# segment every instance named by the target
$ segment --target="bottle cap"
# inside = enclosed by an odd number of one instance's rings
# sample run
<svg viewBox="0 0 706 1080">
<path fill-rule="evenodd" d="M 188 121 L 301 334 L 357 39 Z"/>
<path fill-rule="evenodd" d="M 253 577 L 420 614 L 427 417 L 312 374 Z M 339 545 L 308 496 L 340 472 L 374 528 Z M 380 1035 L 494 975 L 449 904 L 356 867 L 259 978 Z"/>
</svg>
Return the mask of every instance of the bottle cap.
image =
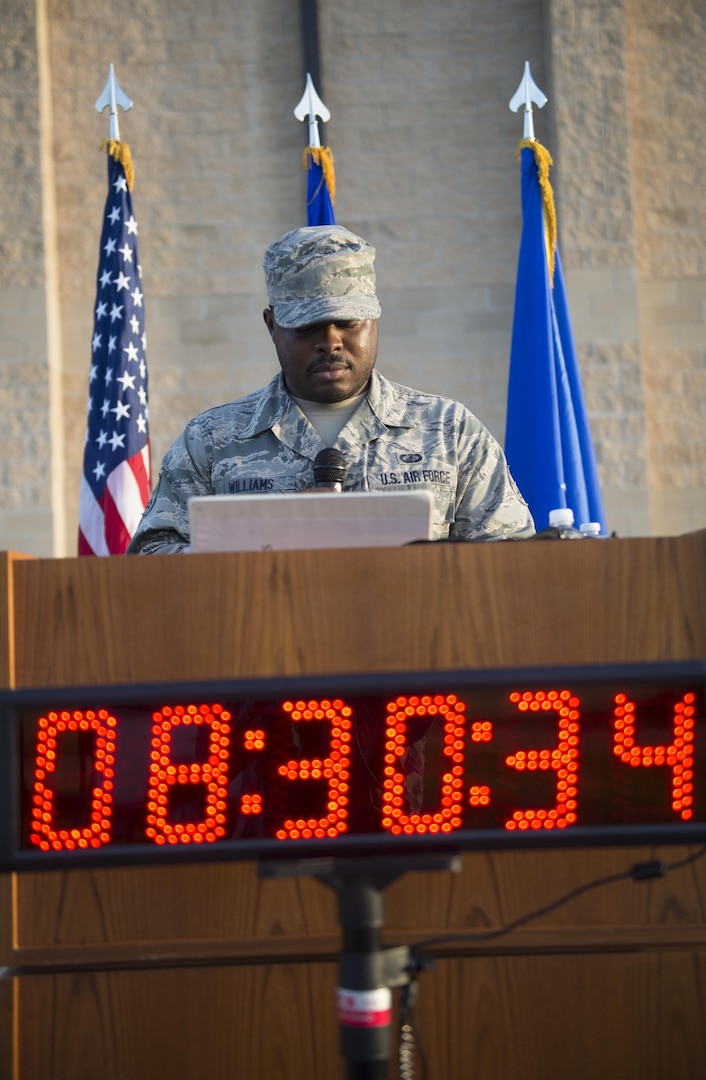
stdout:
<svg viewBox="0 0 706 1080">
<path fill-rule="evenodd" d="M 590 537 L 597 537 L 601 535 L 601 523 L 592 521 L 588 522 L 580 523 L 579 530 L 582 535 Z"/>
<path fill-rule="evenodd" d="M 549 527 L 572 527 L 574 522 L 574 516 L 572 508 L 559 508 L 549 511 Z"/>
</svg>

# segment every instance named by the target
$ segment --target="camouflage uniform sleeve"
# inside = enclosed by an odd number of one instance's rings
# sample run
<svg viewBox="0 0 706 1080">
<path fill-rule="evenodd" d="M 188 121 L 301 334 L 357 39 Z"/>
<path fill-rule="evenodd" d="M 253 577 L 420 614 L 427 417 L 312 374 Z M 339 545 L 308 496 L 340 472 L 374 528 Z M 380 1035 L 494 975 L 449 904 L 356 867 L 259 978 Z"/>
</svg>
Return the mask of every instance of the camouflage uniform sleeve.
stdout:
<svg viewBox="0 0 706 1080">
<path fill-rule="evenodd" d="M 465 410 L 466 414 L 459 427 L 459 477 L 455 520 L 450 530 L 450 537 L 457 540 L 478 540 L 523 539 L 534 535 L 535 529 L 531 513 L 510 472 L 503 450 L 488 430 L 474 417 Z"/>
<path fill-rule="evenodd" d="M 176 553 L 184 550 L 190 542 L 188 499 L 196 495 L 212 495 L 211 469 L 212 453 L 208 425 L 200 416 L 189 423 L 182 434 L 164 456 L 157 483 L 127 550 L 127 554 L 139 554 Z"/>
</svg>

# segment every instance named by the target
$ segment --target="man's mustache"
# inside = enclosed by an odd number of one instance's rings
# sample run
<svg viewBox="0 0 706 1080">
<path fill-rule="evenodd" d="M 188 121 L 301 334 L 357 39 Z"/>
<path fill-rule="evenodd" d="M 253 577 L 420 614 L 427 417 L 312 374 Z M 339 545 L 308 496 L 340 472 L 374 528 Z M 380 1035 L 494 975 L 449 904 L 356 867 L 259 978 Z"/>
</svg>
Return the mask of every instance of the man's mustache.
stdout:
<svg viewBox="0 0 706 1080">
<path fill-rule="evenodd" d="M 308 370 L 315 373 L 321 371 L 331 370 L 350 367 L 349 359 L 344 356 L 337 355 L 326 358 L 320 358 L 310 364 Z"/>
</svg>

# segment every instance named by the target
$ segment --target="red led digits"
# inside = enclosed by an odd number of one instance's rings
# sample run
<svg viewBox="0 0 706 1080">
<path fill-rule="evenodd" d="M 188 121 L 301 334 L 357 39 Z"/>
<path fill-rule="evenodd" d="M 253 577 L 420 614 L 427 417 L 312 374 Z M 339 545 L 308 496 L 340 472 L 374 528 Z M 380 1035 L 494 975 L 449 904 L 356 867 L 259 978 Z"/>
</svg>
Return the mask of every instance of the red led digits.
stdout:
<svg viewBox="0 0 706 1080">
<path fill-rule="evenodd" d="M 265 731 L 257 728 L 256 730 L 245 730 L 243 738 L 245 750 L 255 751 L 259 751 L 263 750 L 265 746 Z"/>
<path fill-rule="evenodd" d="M 146 835 L 157 844 L 212 843 L 225 835 L 227 787 L 231 715 L 219 704 L 166 707 L 153 714 L 152 747 L 149 773 L 148 808 Z M 204 785 L 206 789 L 205 819 L 199 822 L 170 824 L 168 820 L 170 794 L 176 785 Z M 172 762 L 172 740 L 176 728 L 190 725 L 206 725 L 209 730 L 208 756 L 204 762 L 186 764 Z"/>
<path fill-rule="evenodd" d="M 695 694 L 685 693 L 680 701 L 675 704 L 673 719 L 673 741 L 669 746 L 661 745 L 638 746 L 635 741 L 636 715 L 636 705 L 621 692 L 614 697 L 615 705 L 613 717 L 614 739 L 613 752 L 623 762 L 633 767 L 668 766 L 672 771 L 672 808 L 684 820 L 689 820 L 693 815 L 693 774 L 694 758 Z"/>
<path fill-rule="evenodd" d="M 302 839 L 335 837 L 347 831 L 350 749 L 352 722 L 352 710 L 341 699 L 314 701 L 284 701 L 282 707 L 294 722 L 323 721 L 330 723 L 331 731 L 329 753 L 325 758 L 291 760 L 278 768 L 279 775 L 291 780 L 325 779 L 328 784 L 327 815 L 320 818 L 287 819 L 275 834 L 277 839 Z"/>
<path fill-rule="evenodd" d="M 519 711 L 525 714 L 557 712 L 558 716 L 558 743 L 555 749 L 518 751 L 506 758 L 505 762 L 509 767 L 519 771 L 554 770 L 556 774 L 556 804 L 554 808 L 517 810 L 505 824 L 506 830 L 516 830 L 564 828 L 577 822 L 578 751 L 580 726 L 579 699 L 567 690 L 558 690 L 510 693 L 510 701 L 516 704 Z"/>
<path fill-rule="evenodd" d="M 244 794 L 241 798 L 241 812 L 246 815 L 262 813 L 263 807 L 261 794 Z"/>
<path fill-rule="evenodd" d="M 243 743 L 245 750 L 260 752 L 264 750 L 266 742 L 266 732 L 262 729 L 247 729 L 243 734 Z M 253 815 L 262 813 L 263 809 L 262 795 L 258 794 L 243 794 L 240 798 L 240 808 L 242 813 L 246 815 Z"/>
<path fill-rule="evenodd" d="M 43 851 L 97 848 L 110 842 L 110 831 L 113 795 L 116 719 L 103 709 L 95 711 L 74 711 L 50 712 L 38 721 L 32 812 L 31 841 Z M 91 732 L 95 733 L 93 769 L 100 779 L 92 789 L 91 812 L 91 824 L 83 828 L 55 828 L 54 792 L 49 782 L 56 769 L 59 735 L 68 732 Z"/>
<path fill-rule="evenodd" d="M 387 719 L 383 790 L 383 826 L 393 835 L 448 833 L 461 827 L 465 725 L 464 721 L 465 705 L 453 693 L 448 695 L 399 697 L 387 705 Z M 440 796 L 441 809 L 433 813 L 407 813 L 404 809 L 405 778 L 399 766 L 407 748 L 407 725 L 413 717 L 443 717 L 444 725 L 444 739 L 443 754 L 445 759 Z"/>
</svg>

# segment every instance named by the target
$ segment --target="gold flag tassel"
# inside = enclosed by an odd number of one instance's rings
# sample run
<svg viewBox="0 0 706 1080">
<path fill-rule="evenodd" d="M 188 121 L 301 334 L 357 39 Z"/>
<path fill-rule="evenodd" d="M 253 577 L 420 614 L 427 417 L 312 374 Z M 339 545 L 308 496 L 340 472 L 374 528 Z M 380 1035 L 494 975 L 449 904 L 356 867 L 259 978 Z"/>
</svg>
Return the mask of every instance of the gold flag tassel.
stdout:
<svg viewBox="0 0 706 1080">
<path fill-rule="evenodd" d="M 322 171 L 323 179 L 327 186 L 332 203 L 335 204 L 335 186 L 336 186 L 333 155 L 331 149 L 325 146 L 318 147 L 308 146 L 303 153 L 303 167 L 308 170 L 310 157 L 313 162 L 321 167 Z"/>
<path fill-rule="evenodd" d="M 539 174 L 539 179 L 544 215 L 545 239 L 551 287 L 554 281 L 555 254 L 557 238 L 557 224 L 555 203 L 553 190 L 549 178 L 549 173 L 553 160 L 547 149 L 534 139 L 523 139 L 518 146 L 518 156 L 523 148 L 532 149 Z"/>
<path fill-rule="evenodd" d="M 124 171 L 129 190 L 132 191 L 134 180 L 134 168 L 128 144 L 120 140 L 112 139 L 106 139 L 101 142 L 100 149 L 114 158 L 117 162 L 123 166 Z"/>
</svg>

